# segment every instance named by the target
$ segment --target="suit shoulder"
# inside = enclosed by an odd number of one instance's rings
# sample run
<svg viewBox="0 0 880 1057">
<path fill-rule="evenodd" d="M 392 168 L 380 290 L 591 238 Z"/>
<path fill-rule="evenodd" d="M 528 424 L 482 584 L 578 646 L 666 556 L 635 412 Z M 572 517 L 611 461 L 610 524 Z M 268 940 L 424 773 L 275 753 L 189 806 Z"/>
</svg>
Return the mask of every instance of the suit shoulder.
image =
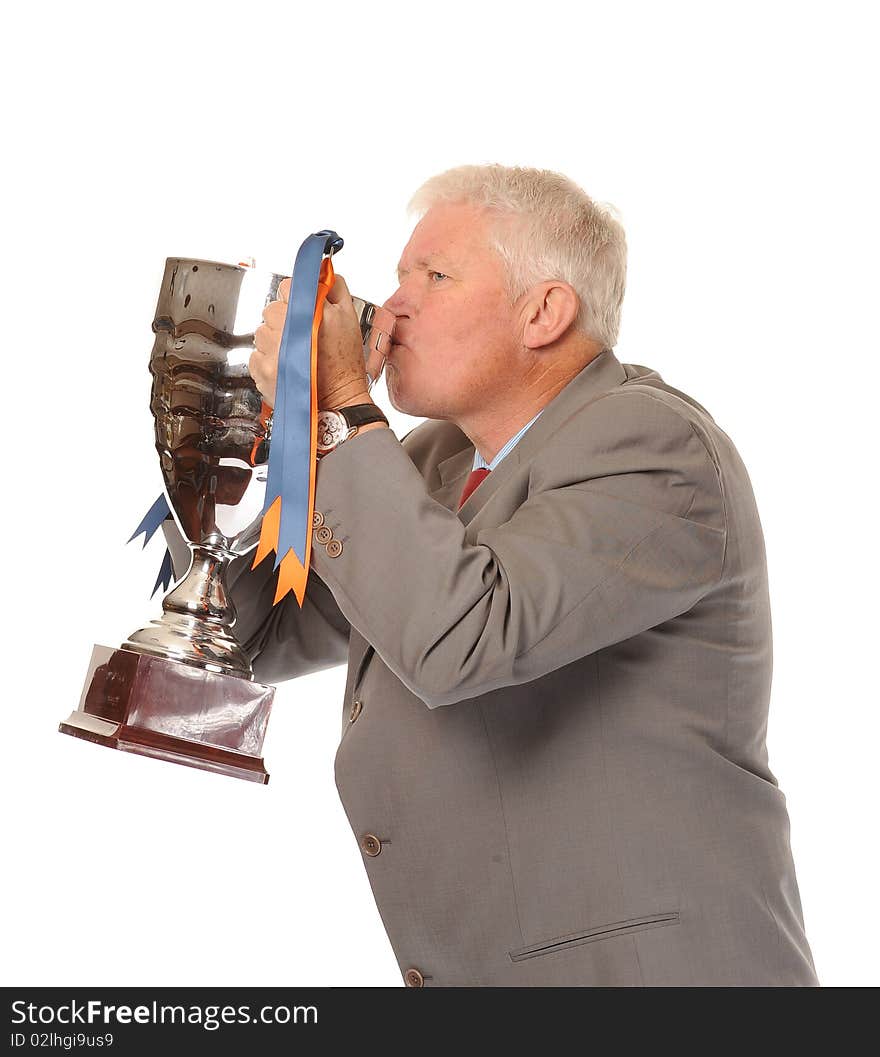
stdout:
<svg viewBox="0 0 880 1057">
<path fill-rule="evenodd" d="M 622 383 L 579 408 L 562 425 L 545 449 L 538 453 L 530 470 L 531 487 L 541 489 L 591 482 L 590 486 L 604 489 L 685 517 L 693 505 L 692 500 L 698 492 L 701 498 L 694 509 L 699 513 L 707 503 L 713 510 L 706 520 L 722 522 L 723 497 L 718 457 L 713 439 L 706 431 L 712 420 L 687 402 L 655 388 Z"/>
<path fill-rule="evenodd" d="M 695 432 L 703 440 L 700 426 L 714 424 L 711 416 L 699 404 L 681 398 L 676 391 L 652 385 L 624 382 L 578 408 L 564 425 L 572 430 L 579 431 L 600 446 L 621 442 L 627 435 L 645 442 L 660 441 L 671 436 L 683 437 Z"/>
<path fill-rule="evenodd" d="M 716 467 L 720 467 L 719 447 L 729 440 L 708 410 L 691 396 L 665 382 L 655 371 L 636 367 L 636 370 L 648 372 L 628 379 L 610 394 L 623 400 L 618 399 L 613 406 L 623 413 L 628 408 L 633 415 L 647 414 L 658 430 L 665 421 L 667 429 L 688 428 L 699 440 Z M 650 414 L 648 402 L 653 402 L 654 414 Z"/>
</svg>

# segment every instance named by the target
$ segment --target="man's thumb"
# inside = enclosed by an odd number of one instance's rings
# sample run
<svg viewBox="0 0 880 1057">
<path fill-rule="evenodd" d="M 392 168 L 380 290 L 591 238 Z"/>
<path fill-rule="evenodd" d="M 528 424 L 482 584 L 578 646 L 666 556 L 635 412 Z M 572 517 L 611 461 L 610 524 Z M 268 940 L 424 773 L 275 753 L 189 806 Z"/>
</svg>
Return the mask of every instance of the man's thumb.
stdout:
<svg viewBox="0 0 880 1057">
<path fill-rule="evenodd" d="M 327 294 L 327 299 L 330 303 L 337 304 L 346 299 L 350 300 L 351 296 L 346 283 L 342 275 L 338 273 L 334 273 L 334 281 Z"/>
</svg>

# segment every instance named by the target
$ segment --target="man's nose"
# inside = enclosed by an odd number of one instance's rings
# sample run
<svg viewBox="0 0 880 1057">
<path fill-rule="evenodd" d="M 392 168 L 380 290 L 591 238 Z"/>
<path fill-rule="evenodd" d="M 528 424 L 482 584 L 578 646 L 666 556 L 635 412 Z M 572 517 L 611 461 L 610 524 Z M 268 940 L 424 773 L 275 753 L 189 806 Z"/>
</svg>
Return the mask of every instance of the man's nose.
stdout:
<svg viewBox="0 0 880 1057">
<path fill-rule="evenodd" d="M 383 307 L 390 311 L 398 317 L 410 314 L 411 306 L 409 302 L 410 300 L 406 295 L 402 285 L 384 302 Z"/>
</svg>

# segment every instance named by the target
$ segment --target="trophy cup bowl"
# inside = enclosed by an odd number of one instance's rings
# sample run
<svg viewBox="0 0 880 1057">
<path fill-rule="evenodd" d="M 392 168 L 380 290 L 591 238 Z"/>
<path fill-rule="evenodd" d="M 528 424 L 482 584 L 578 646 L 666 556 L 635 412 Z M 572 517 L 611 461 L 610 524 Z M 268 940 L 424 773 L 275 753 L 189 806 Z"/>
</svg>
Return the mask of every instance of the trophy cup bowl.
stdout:
<svg viewBox="0 0 880 1057">
<path fill-rule="evenodd" d="M 249 657 L 234 635 L 235 610 L 223 582 L 230 561 L 251 551 L 259 541 L 271 443 L 272 413 L 247 370 L 256 329 L 285 276 L 249 266 L 177 257 L 168 258 L 152 327 L 155 337 L 149 367 L 153 379 L 150 402 L 167 505 L 193 554 L 187 573 L 162 601 L 163 616 L 133 633 L 118 649 L 95 645 L 80 708 L 58 727 L 62 732 L 104 745 L 264 783 L 269 779 L 260 754 L 275 688 L 255 682 Z M 361 326 L 369 388 L 379 379 L 394 323 L 392 313 L 360 298 L 352 298 Z"/>
</svg>

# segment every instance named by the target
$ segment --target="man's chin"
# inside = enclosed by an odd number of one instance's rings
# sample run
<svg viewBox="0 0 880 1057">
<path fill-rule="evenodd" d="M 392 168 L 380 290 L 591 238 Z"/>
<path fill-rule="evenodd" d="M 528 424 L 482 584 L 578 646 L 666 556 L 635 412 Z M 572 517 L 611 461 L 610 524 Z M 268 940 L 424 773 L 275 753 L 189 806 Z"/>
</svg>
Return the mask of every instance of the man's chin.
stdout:
<svg viewBox="0 0 880 1057">
<path fill-rule="evenodd" d="M 413 417 L 424 417 L 418 409 L 410 402 L 398 397 L 389 387 L 388 391 L 389 401 L 394 409 L 398 412 Z"/>
<path fill-rule="evenodd" d="M 406 398 L 405 394 L 401 394 L 400 390 L 398 369 L 396 365 L 386 364 L 386 387 L 390 403 L 395 410 L 403 414 L 411 415 L 414 413 L 410 409 L 410 403 Z"/>
<path fill-rule="evenodd" d="M 430 418 L 435 417 L 429 401 L 425 399 L 424 394 L 414 395 L 407 392 L 399 383 L 398 368 L 394 365 L 386 365 L 386 387 L 389 400 L 395 410 L 410 417 L 423 418 Z"/>
</svg>

